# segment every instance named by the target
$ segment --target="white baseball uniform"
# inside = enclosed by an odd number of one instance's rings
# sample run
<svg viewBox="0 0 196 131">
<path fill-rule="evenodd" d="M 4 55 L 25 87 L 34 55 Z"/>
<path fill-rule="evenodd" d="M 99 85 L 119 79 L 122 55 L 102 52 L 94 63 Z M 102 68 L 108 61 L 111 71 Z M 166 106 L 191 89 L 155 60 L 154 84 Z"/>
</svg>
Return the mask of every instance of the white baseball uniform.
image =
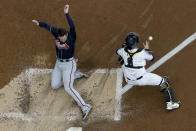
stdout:
<svg viewBox="0 0 196 131">
<path fill-rule="evenodd" d="M 117 50 L 117 54 L 121 56 L 124 62 L 124 63 L 122 66 L 122 68 L 126 82 L 131 85 L 137 85 L 141 86 L 148 85 L 156 86 L 161 84 L 162 81 L 162 77 L 156 74 L 152 73 L 150 73 L 146 72 L 145 65 L 146 67 L 146 61 L 150 61 L 153 60 L 153 56 L 150 52 L 150 50 L 139 48 L 128 50 L 128 52 L 126 52 L 124 48 L 121 48 Z M 131 60 L 132 65 L 130 67 L 129 65 L 128 58 L 129 60 L 131 56 L 132 57 Z M 128 55 L 131 54 L 132 54 L 132 56 Z"/>
</svg>

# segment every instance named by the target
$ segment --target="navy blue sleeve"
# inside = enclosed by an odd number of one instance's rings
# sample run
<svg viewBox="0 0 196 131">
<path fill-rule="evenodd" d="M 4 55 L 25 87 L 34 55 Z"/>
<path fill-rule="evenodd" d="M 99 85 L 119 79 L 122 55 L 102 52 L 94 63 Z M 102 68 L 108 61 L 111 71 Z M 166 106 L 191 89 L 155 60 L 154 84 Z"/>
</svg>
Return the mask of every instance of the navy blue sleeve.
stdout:
<svg viewBox="0 0 196 131">
<path fill-rule="evenodd" d="M 58 28 L 54 27 L 43 22 L 39 22 L 39 26 L 44 28 L 51 32 L 56 39 L 58 37 L 58 33 L 56 32 L 58 32 Z"/>
<path fill-rule="evenodd" d="M 67 12 L 66 17 L 68 21 L 68 23 L 70 27 L 70 34 L 73 39 L 76 39 L 76 33 L 74 24 L 69 14 Z"/>
<path fill-rule="evenodd" d="M 155 58 L 153 54 L 152 53 L 153 59 L 150 61 L 153 62 Z"/>
<path fill-rule="evenodd" d="M 118 52 L 118 48 L 116 51 L 117 56 L 118 54 L 119 56 Z"/>
<path fill-rule="evenodd" d="M 145 48 L 138 48 L 138 51 L 140 52 Z"/>
<path fill-rule="evenodd" d="M 148 49 L 145 49 L 146 52 L 152 53 L 152 50 Z"/>
</svg>

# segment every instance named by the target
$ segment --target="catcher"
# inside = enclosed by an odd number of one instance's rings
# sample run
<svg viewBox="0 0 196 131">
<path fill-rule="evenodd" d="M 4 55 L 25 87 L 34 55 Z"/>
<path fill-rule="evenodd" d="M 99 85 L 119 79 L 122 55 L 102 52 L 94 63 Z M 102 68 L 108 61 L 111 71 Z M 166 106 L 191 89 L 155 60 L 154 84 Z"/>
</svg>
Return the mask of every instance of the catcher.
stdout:
<svg viewBox="0 0 196 131">
<path fill-rule="evenodd" d="M 149 43 L 147 40 L 145 44 L 144 43 L 144 48 L 137 48 L 136 44 L 139 43 L 139 38 L 138 34 L 134 33 L 135 32 L 130 32 L 127 36 L 123 45 L 123 48 L 118 49 L 116 53 L 121 56 L 120 57 L 119 60 L 122 66 L 122 68 L 124 75 L 125 81 L 130 85 L 135 86 L 133 85 L 143 86 L 148 85 L 155 86 L 159 86 L 161 87 L 161 91 L 163 94 L 165 98 L 166 102 L 166 109 L 168 110 L 172 110 L 178 108 L 179 108 L 180 102 L 176 100 L 175 100 L 170 83 L 167 77 L 162 77 L 156 74 L 146 72 L 145 65 L 146 67 L 146 61 L 153 61 L 154 59 L 154 57 L 151 50 L 149 48 Z"/>
</svg>

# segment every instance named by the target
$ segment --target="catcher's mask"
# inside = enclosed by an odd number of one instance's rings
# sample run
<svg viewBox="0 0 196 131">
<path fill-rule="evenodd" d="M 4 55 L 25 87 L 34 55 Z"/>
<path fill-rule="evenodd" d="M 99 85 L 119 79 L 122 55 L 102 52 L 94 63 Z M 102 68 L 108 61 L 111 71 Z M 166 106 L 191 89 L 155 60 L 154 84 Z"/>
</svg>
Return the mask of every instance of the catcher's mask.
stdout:
<svg viewBox="0 0 196 131">
<path fill-rule="evenodd" d="M 127 36 L 125 40 L 125 44 L 130 48 L 135 48 L 137 43 L 139 42 L 139 35 L 134 32 L 130 32 Z"/>
</svg>

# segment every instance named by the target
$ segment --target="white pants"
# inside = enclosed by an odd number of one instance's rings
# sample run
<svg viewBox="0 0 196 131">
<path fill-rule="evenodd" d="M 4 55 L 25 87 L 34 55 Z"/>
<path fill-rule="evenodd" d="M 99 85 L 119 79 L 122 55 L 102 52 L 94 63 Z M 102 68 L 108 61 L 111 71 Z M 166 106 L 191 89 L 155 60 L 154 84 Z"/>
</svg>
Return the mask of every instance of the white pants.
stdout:
<svg viewBox="0 0 196 131">
<path fill-rule="evenodd" d="M 82 75 L 82 73 L 81 72 L 77 72 L 76 69 L 77 68 L 76 65 L 75 59 L 72 60 L 68 62 L 61 62 L 57 60 L 55 66 L 55 67 L 52 73 L 51 87 L 54 89 L 56 89 L 62 86 L 63 84 L 65 90 L 77 103 L 81 108 L 83 110 L 85 108 L 86 104 L 80 95 L 73 87 L 74 79 L 80 78 Z"/>
<path fill-rule="evenodd" d="M 137 86 L 135 85 L 142 86 L 149 85 L 153 86 L 157 86 L 161 84 L 160 83 L 162 82 L 162 77 L 156 74 L 152 73 L 150 73 L 146 72 L 145 68 L 139 69 L 132 69 L 124 67 L 122 67 L 124 75 L 126 82 L 130 85 Z M 136 79 L 140 77 L 142 76 L 142 78 L 138 80 Z"/>
</svg>

